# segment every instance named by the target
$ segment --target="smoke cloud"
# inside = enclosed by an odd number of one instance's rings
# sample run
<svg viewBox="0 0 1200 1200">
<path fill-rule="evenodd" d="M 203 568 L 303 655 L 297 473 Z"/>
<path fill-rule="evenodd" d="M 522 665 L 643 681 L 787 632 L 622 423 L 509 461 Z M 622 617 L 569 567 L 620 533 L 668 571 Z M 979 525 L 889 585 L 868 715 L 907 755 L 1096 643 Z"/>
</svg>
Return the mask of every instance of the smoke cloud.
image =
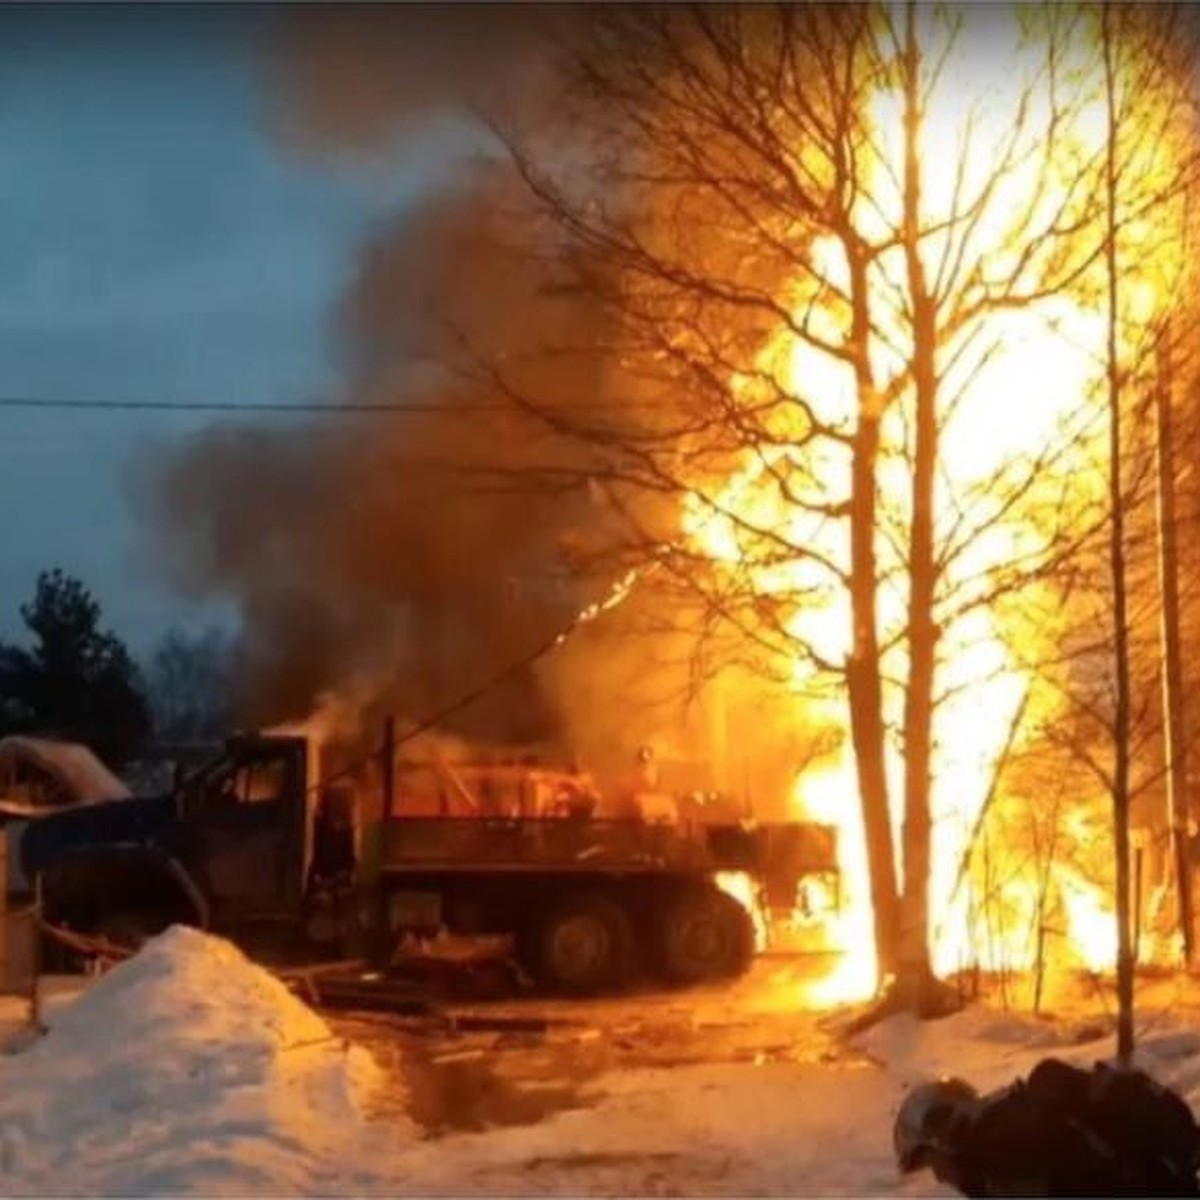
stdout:
<svg viewBox="0 0 1200 1200">
<path fill-rule="evenodd" d="M 481 167 L 457 196 L 440 195 L 362 248 L 357 278 L 336 315 L 347 358 L 347 397 L 352 404 L 395 405 L 395 412 L 330 414 L 296 427 L 220 425 L 175 447 L 154 447 L 138 465 L 139 510 L 150 513 L 156 553 L 177 585 L 189 594 L 233 598 L 242 613 L 240 709 L 253 724 L 295 720 L 311 710 L 322 695 L 367 675 L 403 714 L 436 711 L 543 642 L 572 615 L 579 602 L 565 571 L 563 547 L 592 510 L 582 461 L 549 433 L 501 402 L 495 383 L 471 370 L 472 363 L 508 359 L 507 378 L 526 395 L 565 395 L 570 403 L 598 403 L 606 385 L 603 363 L 585 361 L 602 320 L 586 299 L 549 290 L 550 259 L 530 259 L 511 234 L 533 219 L 516 190 L 495 168 Z M 534 682 L 532 666 L 458 716 L 460 728 L 504 740 L 552 737 L 555 721 Z M 581 348 L 569 361 L 542 352 L 567 343 Z M 530 474 L 550 462 L 559 468 L 552 478 Z M 469 331 L 470 348 L 457 348 L 462 331 Z"/>
<path fill-rule="evenodd" d="M 452 184 L 363 245 L 353 283 L 332 317 L 345 353 L 345 394 L 349 404 L 396 405 L 395 412 L 329 415 L 298 426 L 223 425 L 174 447 L 154 446 L 137 465 L 138 509 L 148 514 L 154 551 L 180 590 L 234 601 L 242 616 L 239 711 L 246 722 L 264 725 L 298 721 L 348 701 L 373 730 L 384 710 L 415 719 L 439 710 L 530 654 L 603 589 L 603 579 L 580 586 L 573 571 L 579 548 L 598 541 L 612 517 L 594 480 L 604 474 L 595 449 L 556 436 L 553 420 L 533 419 L 511 397 L 532 398 L 540 411 L 575 405 L 615 414 L 616 369 L 605 352 L 607 316 L 580 277 L 593 272 L 539 216 L 524 185 L 496 160 L 463 161 Z M 547 6 L 418 6 L 291 10 L 268 58 L 278 129 L 289 144 L 325 154 L 379 152 L 403 136 L 500 94 L 529 110 L 552 95 L 555 45 L 583 25 L 577 10 Z M 627 604 L 572 638 L 563 650 L 529 663 L 444 723 L 446 731 L 499 742 L 549 741 L 614 782 L 646 742 L 681 760 L 737 747 L 736 780 L 691 776 L 689 786 L 743 785 L 784 798 L 799 747 L 759 703 L 748 726 L 735 726 L 719 696 L 695 677 L 694 638 L 666 622 L 650 643 L 640 631 L 653 597 L 636 592 Z"/>
<path fill-rule="evenodd" d="M 346 5 L 310 6 L 287 10 L 263 57 L 273 90 L 275 125 L 283 138 L 321 153 L 373 152 L 443 116 L 466 116 L 471 110 L 521 107 L 525 112 L 547 100 L 553 85 L 556 48 L 585 22 L 585 9 L 570 5 L 460 3 L 447 5 Z"/>
</svg>

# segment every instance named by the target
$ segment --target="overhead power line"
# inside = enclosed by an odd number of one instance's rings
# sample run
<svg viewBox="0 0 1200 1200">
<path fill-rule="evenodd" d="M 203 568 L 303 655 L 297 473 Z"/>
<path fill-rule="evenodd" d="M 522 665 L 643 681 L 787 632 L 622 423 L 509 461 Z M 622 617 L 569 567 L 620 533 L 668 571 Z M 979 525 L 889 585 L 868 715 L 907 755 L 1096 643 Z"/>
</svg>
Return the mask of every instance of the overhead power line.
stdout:
<svg viewBox="0 0 1200 1200">
<path fill-rule="evenodd" d="M 461 403 L 424 400 L 384 402 L 340 401 L 261 402 L 209 401 L 166 401 L 126 398 L 102 398 L 94 397 L 60 398 L 11 395 L 0 395 L 0 409 L 63 411 L 136 411 L 173 413 L 276 414 L 384 415 L 404 414 L 421 415 L 460 413 L 521 412 L 520 406 L 509 400 L 477 401 Z M 547 414 L 565 414 L 571 412 L 598 412 L 654 409 L 662 406 L 647 400 L 626 400 L 618 403 L 580 402 L 548 408 Z"/>
<path fill-rule="evenodd" d="M 191 413 L 208 412 L 256 414 L 269 413 L 292 414 L 305 413 L 356 414 L 432 413 L 448 411 L 448 406 L 437 402 L 424 401 L 379 403 L 326 401 L 269 403 L 265 402 L 199 401 L 183 401 L 179 402 L 131 399 L 75 398 L 58 398 L 0 395 L 0 408 L 15 409 L 50 410 L 143 411 Z M 474 412 L 483 409 L 495 411 L 508 407 L 500 402 L 457 406 Z"/>
<path fill-rule="evenodd" d="M 640 579 L 647 577 L 661 565 L 661 559 L 655 559 L 647 569 L 635 569 L 627 573 L 602 599 L 583 608 L 549 637 L 533 646 L 524 654 L 508 663 L 477 685 L 462 693 L 444 707 L 424 717 L 394 739 L 392 748 L 397 757 L 400 748 L 423 734 L 440 728 L 451 718 L 557 650 L 580 628 L 592 623 L 623 601 Z M 357 757 L 309 788 L 309 792 L 316 792 L 334 782 L 341 781 L 387 753 L 387 740 L 383 744 Z"/>
</svg>

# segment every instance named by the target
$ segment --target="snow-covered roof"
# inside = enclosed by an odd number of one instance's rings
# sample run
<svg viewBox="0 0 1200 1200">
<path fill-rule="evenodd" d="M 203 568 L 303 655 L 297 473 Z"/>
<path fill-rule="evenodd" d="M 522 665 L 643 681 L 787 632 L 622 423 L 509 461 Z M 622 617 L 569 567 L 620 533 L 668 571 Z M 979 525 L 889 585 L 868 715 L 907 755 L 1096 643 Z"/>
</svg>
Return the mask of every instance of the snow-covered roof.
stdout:
<svg viewBox="0 0 1200 1200">
<path fill-rule="evenodd" d="M 99 801 L 130 798 L 130 790 L 83 744 L 40 738 L 15 735 L 0 739 L 0 764 L 10 760 L 31 762 L 52 776 L 70 795 L 75 803 L 91 803 Z"/>
</svg>

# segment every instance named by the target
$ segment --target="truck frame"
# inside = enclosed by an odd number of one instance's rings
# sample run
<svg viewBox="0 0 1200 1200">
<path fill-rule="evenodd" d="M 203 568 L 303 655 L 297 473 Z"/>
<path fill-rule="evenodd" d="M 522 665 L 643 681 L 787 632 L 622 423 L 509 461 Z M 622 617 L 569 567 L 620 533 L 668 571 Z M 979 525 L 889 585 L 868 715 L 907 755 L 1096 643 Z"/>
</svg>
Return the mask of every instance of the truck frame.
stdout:
<svg viewBox="0 0 1200 1200">
<path fill-rule="evenodd" d="M 836 889 L 836 842 L 833 828 L 804 822 L 715 824 L 604 820 L 568 808 L 560 815 L 412 815 L 403 801 L 365 820 L 354 786 L 315 777 L 313 749 L 304 737 L 254 734 L 231 738 L 220 756 L 164 796 L 116 801 L 54 814 L 31 825 L 21 845 L 24 871 L 39 879 L 47 921 L 129 945 L 174 923 L 189 923 L 225 935 L 263 958 L 363 956 L 384 967 L 406 935 L 454 934 L 507 937 L 522 970 L 547 991 L 589 995 L 618 989 L 639 977 L 684 985 L 736 977 L 749 966 L 762 933 L 750 910 L 721 886 L 723 875 L 739 873 L 762 900 L 762 912 L 793 908 L 801 880 L 820 875 Z"/>
</svg>

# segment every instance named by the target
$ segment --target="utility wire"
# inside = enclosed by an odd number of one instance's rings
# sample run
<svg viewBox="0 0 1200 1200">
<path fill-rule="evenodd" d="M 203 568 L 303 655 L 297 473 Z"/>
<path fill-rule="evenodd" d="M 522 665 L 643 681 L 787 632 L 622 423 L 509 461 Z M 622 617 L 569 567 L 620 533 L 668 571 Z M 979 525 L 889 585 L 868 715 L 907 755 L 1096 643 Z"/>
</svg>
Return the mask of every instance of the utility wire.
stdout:
<svg viewBox="0 0 1200 1200">
<path fill-rule="evenodd" d="M 656 560 L 644 569 L 635 568 L 622 577 L 603 599 L 583 608 L 553 634 L 473 688 L 461 694 L 445 707 L 426 716 L 393 739 L 393 754 L 398 758 L 400 748 L 422 734 L 430 731 L 554 651 L 567 641 L 579 628 L 591 623 L 624 600 L 637 582 L 659 568 L 661 560 Z M 316 793 L 329 784 L 346 778 L 384 755 L 387 745 L 385 741 L 309 787 L 308 793 Z"/>
<path fill-rule="evenodd" d="M 431 731 L 453 716 L 553 651 L 580 624 L 576 619 L 557 633 L 505 667 L 443 708 L 425 717 L 394 738 L 393 753 L 398 757 L 400 748 L 424 733 Z M 332 784 L 355 774 L 371 762 L 381 759 L 386 749 L 385 741 L 335 771 L 312 783 L 307 790 L 309 794 L 315 794 Z"/>
<path fill-rule="evenodd" d="M 78 398 L 60 398 L 8 395 L 0 395 L 0 409 L 15 409 L 53 411 L 134 411 L 180 413 L 383 415 L 392 414 L 438 414 L 515 411 L 516 406 L 510 401 L 477 401 L 458 404 L 433 401 L 364 402 L 356 401 L 251 402 L 215 401 L 168 401 L 82 397 Z M 601 412 L 609 410 L 655 409 L 662 406 L 650 401 L 625 401 L 619 404 L 595 403 L 578 403 L 556 406 L 551 412 Z"/>
<path fill-rule="evenodd" d="M 128 399 L 72 398 L 50 398 L 15 396 L 0 396 L 0 408 L 39 410 L 139 411 L 194 413 L 200 412 L 241 413 L 310 413 L 357 414 L 428 413 L 450 411 L 450 406 L 434 402 L 382 402 L 378 403 L 322 401 L 269 403 L 265 402 L 195 401 L 178 402 Z M 457 406 L 461 408 L 499 410 L 508 406 L 496 403 L 483 405 Z"/>
</svg>

